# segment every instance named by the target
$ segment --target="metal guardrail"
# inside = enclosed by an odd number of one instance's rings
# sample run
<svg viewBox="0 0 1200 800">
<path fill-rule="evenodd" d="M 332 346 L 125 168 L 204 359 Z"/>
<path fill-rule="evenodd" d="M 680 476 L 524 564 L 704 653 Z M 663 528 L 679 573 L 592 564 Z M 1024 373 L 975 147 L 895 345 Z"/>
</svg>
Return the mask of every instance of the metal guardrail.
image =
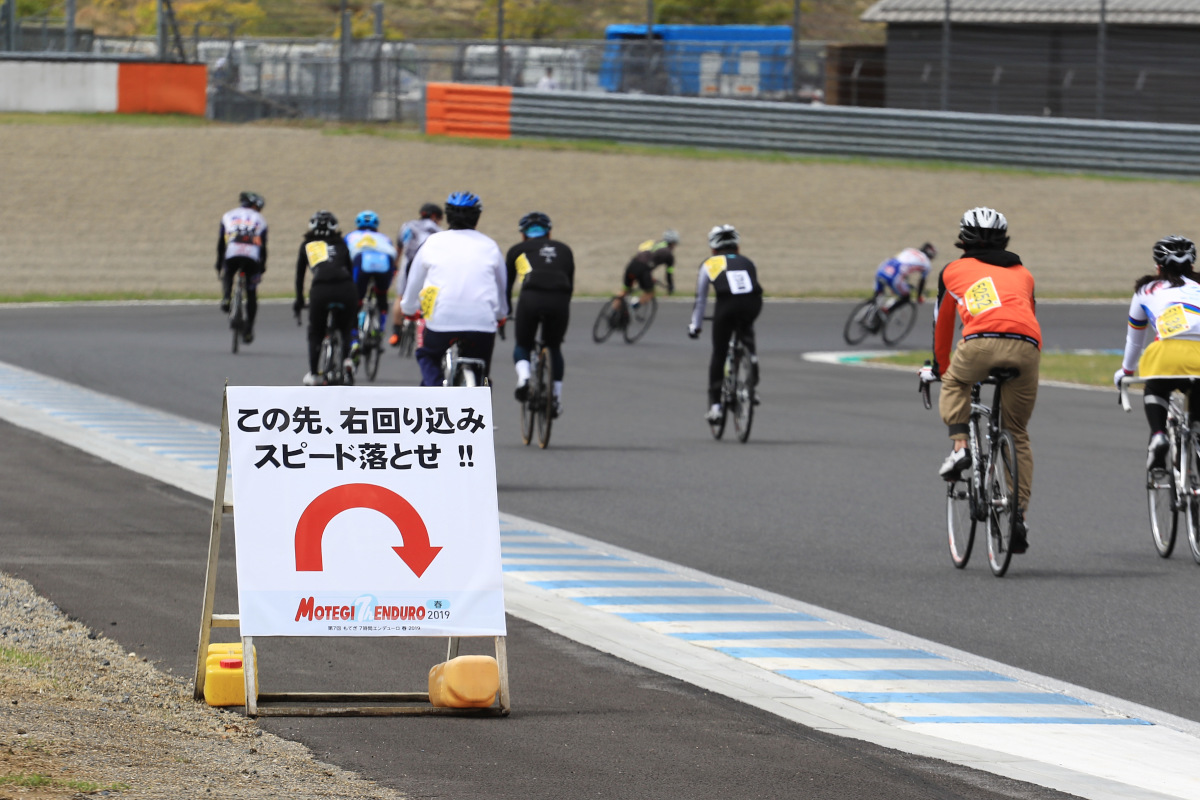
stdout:
<svg viewBox="0 0 1200 800">
<path fill-rule="evenodd" d="M 511 133 L 515 136 L 606 140 L 629 143 L 785 152 L 805 155 L 937 160 L 1026 168 L 1200 178 L 1200 126 L 1033 117 L 820 106 L 783 103 L 513 90 Z"/>
</svg>

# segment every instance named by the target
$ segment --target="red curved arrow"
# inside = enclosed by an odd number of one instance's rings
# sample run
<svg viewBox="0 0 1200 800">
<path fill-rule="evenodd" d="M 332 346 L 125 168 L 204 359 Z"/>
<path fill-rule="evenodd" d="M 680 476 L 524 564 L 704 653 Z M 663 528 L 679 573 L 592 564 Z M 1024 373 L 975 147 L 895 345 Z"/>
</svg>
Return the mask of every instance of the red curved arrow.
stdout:
<svg viewBox="0 0 1200 800">
<path fill-rule="evenodd" d="M 421 577 L 442 548 L 430 546 L 427 528 L 417 511 L 401 496 L 383 487 L 371 484 L 347 484 L 327 490 L 312 501 L 300 516 L 295 535 L 296 571 L 323 571 L 322 541 L 324 532 L 330 521 L 343 511 L 355 508 L 369 508 L 388 516 L 403 536 L 404 546 L 392 548 L 417 576 Z"/>
</svg>

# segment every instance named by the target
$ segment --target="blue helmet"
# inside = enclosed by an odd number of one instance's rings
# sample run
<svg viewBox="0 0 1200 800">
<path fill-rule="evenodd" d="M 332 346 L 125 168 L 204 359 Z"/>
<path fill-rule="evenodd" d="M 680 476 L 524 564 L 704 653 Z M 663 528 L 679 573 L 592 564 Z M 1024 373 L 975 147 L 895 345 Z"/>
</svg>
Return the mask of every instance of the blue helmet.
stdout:
<svg viewBox="0 0 1200 800">
<path fill-rule="evenodd" d="M 475 209 L 482 210 L 482 204 L 480 198 L 471 192 L 453 192 L 448 197 L 445 204 L 446 208 Z"/>
<path fill-rule="evenodd" d="M 357 229 L 367 229 L 377 231 L 380 223 L 378 215 L 374 211 L 366 210 L 359 213 L 356 218 L 355 222 Z"/>
</svg>

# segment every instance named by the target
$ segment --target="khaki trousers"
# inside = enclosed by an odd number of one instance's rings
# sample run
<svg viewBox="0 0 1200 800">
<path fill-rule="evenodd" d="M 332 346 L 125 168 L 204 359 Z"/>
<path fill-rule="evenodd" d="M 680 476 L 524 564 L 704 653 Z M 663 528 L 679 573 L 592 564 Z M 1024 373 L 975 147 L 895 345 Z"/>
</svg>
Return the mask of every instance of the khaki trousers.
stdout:
<svg viewBox="0 0 1200 800">
<path fill-rule="evenodd" d="M 949 428 L 951 439 L 967 439 L 967 424 L 969 419 L 971 388 L 975 383 L 987 378 L 990 370 L 997 367 L 1014 367 L 1020 370 L 1020 376 L 1005 383 L 1002 388 L 1002 424 L 1014 437 L 1018 469 L 1018 508 L 1027 509 L 1030 497 L 1033 473 L 1033 458 L 1027 428 L 1036 401 L 1041 351 L 1030 342 L 1014 339 L 978 338 L 960 342 L 954 353 L 949 367 L 942 376 L 942 387 L 939 398 L 939 413 Z M 991 401 L 985 392 L 984 401 Z"/>
</svg>

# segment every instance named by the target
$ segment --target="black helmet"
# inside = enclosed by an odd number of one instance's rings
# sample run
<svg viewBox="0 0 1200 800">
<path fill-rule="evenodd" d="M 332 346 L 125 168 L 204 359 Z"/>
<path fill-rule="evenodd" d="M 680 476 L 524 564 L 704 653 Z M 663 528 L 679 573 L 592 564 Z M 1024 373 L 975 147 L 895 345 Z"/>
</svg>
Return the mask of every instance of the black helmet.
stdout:
<svg viewBox="0 0 1200 800">
<path fill-rule="evenodd" d="M 535 238 L 547 235 L 551 228 L 551 221 L 547 214 L 536 211 L 528 213 L 521 218 L 519 222 L 519 230 L 528 237 Z"/>
<path fill-rule="evenodd" d="M 435 203 L 427 202 L 420 207 L 419 214 L 420 218 L 435 218 L 440 220 L 443 216 L 442 208 Z"/>
<path fill-rule="evenodd" d="M 1007 221 L 1002 213 L 987 207 L 976 207 L 965 212 L 960 222 L 960 232 L 958 245 L 964 249 L 994 247 L 1004 248 L 1009 240 L 1007 233 Z"/>
<path fill-rule="evenodd" d="M 314 214 L 310 220 L 309 227 L 309 233 L 315 237 L 325 237 L 341 234 L 338 221 L 335 215 L 331 212 L 327 210 L 320 210 Z"/>
<path fill-rule="evenodd" d="M 927 242 L 918 249 L 928 258 L 931 259 L 936 258 L 937 254 L 937 248 L 931 243 Z"/>
<path fill-rule="evenodd" d="M 1196 262 L 1196 247 L 1192 240 L 1178 235 L 1171 235 L 1159 240 L 1154 246 L 1152 251 L 1155 264 L 1170 272 L 1179 273 L 1190 271 Z"/>
<path fill-rule="evenodd" d="M 448 197 L 445 203 L 447 221 L 451 229 L 474 229 L 478 222 L 482 209 L 481 200 L 474 194 L 470 192 L 453 192 Z"/>
<path fill-rule="evenodd" d="M 259 194 L 252 192 L 242 191 L 239 196 L 239 202 L 242 207 L 246 207 L 261 211 L 265 204 L 265 199 Z"/>
</svg>

